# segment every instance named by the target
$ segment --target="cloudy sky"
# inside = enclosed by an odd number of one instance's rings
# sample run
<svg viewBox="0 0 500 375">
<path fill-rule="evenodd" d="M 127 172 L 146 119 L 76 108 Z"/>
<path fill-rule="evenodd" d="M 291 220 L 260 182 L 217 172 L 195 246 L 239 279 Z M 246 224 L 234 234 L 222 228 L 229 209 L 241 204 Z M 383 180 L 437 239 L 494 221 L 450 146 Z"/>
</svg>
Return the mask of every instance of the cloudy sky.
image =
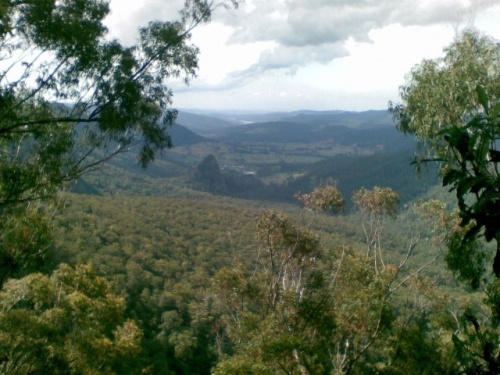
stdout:
<svg viewBox="0 0 500 375">
<path fill-rule="evenodd" d="M 399 87 L 412 67 L 425 58 L 436 58 L 443 55 L 443 50 L 463 28 L 471 25 L 500 40 L 500 0 L 245 0 L 237 10 L 228 11 L 221 8 L 216 11 L 210 24 L 202 26 L 194 31 L 192 40 L 200 49 L 200 69 L 197 77 L 188 86 L 172 81 L 175 107 L 189 109 L 283 111 L 303 109 L 324 110 L 340 109 L 351 110 L 385 109 L 389 100 L 397 101 Z M 111 0 L 112 13 L 107 22 L 110 32 L 125 43 L 132 43 L 136 36 L 136 29 L 150 20 L 171 20 L 176 18 L 183 4 L 183 0 Z"/>
</svg>

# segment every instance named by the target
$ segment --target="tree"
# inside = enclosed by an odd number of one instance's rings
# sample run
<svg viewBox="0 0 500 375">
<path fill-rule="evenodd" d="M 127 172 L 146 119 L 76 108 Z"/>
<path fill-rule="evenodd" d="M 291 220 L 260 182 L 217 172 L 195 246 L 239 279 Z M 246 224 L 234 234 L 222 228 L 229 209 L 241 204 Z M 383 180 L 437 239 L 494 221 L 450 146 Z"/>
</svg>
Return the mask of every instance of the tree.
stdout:
<svg viewBox="0 0 500 375">
<path fill-rule="evenodd" d="M 345 199 L 335 185 L 329 184 L 322 187 L 317 187 L 309 194 L 297 194 L 296 197 L 299 201 L 303 202 L 304 206 L 309 209 L 333 213 L 341 212 L 344 208 L 345 204 Z"/>
<path fill-rule="evenodd" d="M 33 273 L 21 279 L 10 279 L 0 292 L 0 370 L 2 374 L 17 374 L 48 373 L 55 374 L 84 373 L 105 374 L 122 373 L 139 352 L 142 333 L 134 322 L 124 319 L 125 304 L 123 299 L 110 293 L 110 285 L 102 278 L 97 276 L 91 266 L 79 266 L 75 269 L 63 264 L 49 277 L 39 273 Z"/>
<path fill-rule="evenodd" d="M 225 268 L 218 272 L 215 278 L 214 292 L 221 316 L 222 325 L 232 347 L 214 369 L 214 374 L 286 374 L 355 373 L 356 365 L 373 343 L 388 327 L 392 318 L 388 304 L 388 289 L 394 275 L 388 272 L 382 275 L 374 272 L 370 260 L 347 248 L 340 248 L 329 254 L 322 248 L 318 236 L 311 231 L 293 224 L 289 218 L 276 212 L 265 212 L 258 222 L 258 236 L 260 244 L 258 259 L 253 273 L 238 268 L 230 269 Z"/>
<path fill-rule="evenodd" d="M 477 32 L 468 30 L 445 50 L 447 55 L 442 59 L 424 61 L 412 70 L 409 80 L 401 89 L 402 104 L 389 104 L 399 129 L 404 132 L 415 135 L 422 145 L 422 154 L 417 158 L 417 162 L 436 161 L 440 163 L 442 183 L 456 193 L 460 223 L 453 230 L 447 241 L 449 251 L 446 257 L 449 268 L 475 288 L 483 287 L 486 294 L 485 304 L 490 308 L 491 314 L 488 322 L 482 324 L 473 310 L 464 313 L 462 321 L 462 336 L 453 335 L 456 353 L 465 373 L 484 374 L 498 373 L 500 366 L 500 353 L 498 345 L 500 314 L 500 296 L 497 291 L 500 279 L 500 176 L 499 172 L 500 106 L 500 43 Z M 496 250 L 490 254 L 481 239 L 496 242 Z M 486 273 L 486 264 L 491 261 L 494 281 Z"/>
<path fill-rule="evenodd" d="M 399 200 L 399 195 L 390 188 L 386 188 L 374 187 L 372 190 L 360 189 L 353 194 L 353 201 L 361 213 L 361 221 L 367 245 L 367 256 L 373 253 L 374 267 L 377 273 L 385 267 L 382 251 L 381 240 L 381 235 L 384 225 L 384 220 L 386 217 L 395 218 L 397 215 Z"/>
<path fill-rule="evenodd" d="M 0 59 L 4 68 L 0 72 L 0 208 L 16 203 L 51 197 L 64 182 L 71 180 L 115 155 L 136 147 L 139 163 L 144 167 L 154 159 L 155 153 L 171 145 L 168 129 L 175 119 L 176 111 L 170 108 L 172 101 L 172 92 L 167 85 L 167 80 L 173 77 L 182 77 L 187 81 L 196 74 L 198 49 L 189 43 L 190 31 L 201 23 L 209 21 L 213 9 L 219 5 L 207 0 L 187 0 L 178 21 L 167 22 L 155 21 L 140 29 L 138 43 L 130 47 L 123 46 L 116 40 L 108 40 L 102 21 L 109 12 L 109 2 L 105 0 L 30 0 L 26 1 L 3 1 L 0 10 Z M 235 7 L 238 1 L 230 0 Z"/>
<path fill-rule="evenodd" d="M 48 220 L 46 216 L 43 212 L 23 208 L 18 210 L 10 215 L 1 215 L 0 220 L 0 288 L 8 278 L 15 277 L 21 277 L 31 272 L 36 271 L 40 272 L 47 271 L 54 265 L 53 258 L 53 239 Z"/>
<path fill-rule="evenodd" d="M 440 161 L 443 186 L 450 186 L 456 193 L 462 229 L 453 242 L 450 252 L 476 252 L 480 249 L 474 244 L 476 239 L 483 237 L 488 241 L 495 240 L 498 246 L 492 268 L 496 278 L 500 277 L 500 191 L 498 187 L 498 139 L 500 135 L 498 127 L 500 108 L 499 100 L 500 90 L 500 47 L 493 39 L 482 36 L 473 31 L 467 31 L 446 50 L 446 56 L 439 60 L 424 61 L 413 70 L 409 82 L 401 88 L 402 103 L 389 107 L 394 115 L 398 128 L 405 133 L 414 134 L 424 147 L 423 152 L 418 158 L 417 162 Z M 450 268 L 459 274 L 463 273 L 460 264 L 449 262 Z M 479 274 L 469 281 L 477 288 L 483 275 Z M 482 264 L 488 257 L 482 256 L 477 258 L 479 272 L 485 268 Z"/>
</svg>

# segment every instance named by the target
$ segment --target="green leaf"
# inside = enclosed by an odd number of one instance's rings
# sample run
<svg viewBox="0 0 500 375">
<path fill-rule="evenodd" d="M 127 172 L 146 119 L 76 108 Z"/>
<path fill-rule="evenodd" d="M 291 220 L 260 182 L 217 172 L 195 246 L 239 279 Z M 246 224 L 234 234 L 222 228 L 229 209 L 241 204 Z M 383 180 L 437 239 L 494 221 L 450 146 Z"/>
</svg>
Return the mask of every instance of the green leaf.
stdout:
<svg viewBox="0 0 500 375">
<path fill-rule="evenodd" d="M 455 183 L 462 175 L 462 171 L 457 170 L 453 169 L 449 169 L 443 176 L 442 181 L 442 186 L 447 186 Z"/>
<path fill-rule="evenodd" d="M 490 180 L 486 176 L 483 176 L 476 178 L 469 182 L 470 183 L 470 187 L 469 188 L 471 192 L 476 194 L 480 192 L 483 189 L 487 188 L 489 184 Z"/>
<path fill-rule="evenodd" d="M 492 110 L 490 114 L 490 115 L 492 119 L 496 119 L 499 116 L 500 112 L 500 102 L 494 105 Z"/>
<path fill-rule="evenodd" d="M 481 228 L 481 226 L 474 225 L 476 226 L 471 227 L 465 234 L 462 240 L 462 243 L 466 244 L 467 243 L 472 242 L 476 240 L 480 232 Z M 466 220 L 466 218 L 463 219 Z"/>
<path fill-rule="evenodd" d="M 484 109 L 487 114 L 489 113 L 489 101 L 488 96 L 485 90 L 482 86 L 478 85 L 477 84 L 476 91 L 477 95 L 478 93 L 478 98 L 480 103 Z"/>
</svg>

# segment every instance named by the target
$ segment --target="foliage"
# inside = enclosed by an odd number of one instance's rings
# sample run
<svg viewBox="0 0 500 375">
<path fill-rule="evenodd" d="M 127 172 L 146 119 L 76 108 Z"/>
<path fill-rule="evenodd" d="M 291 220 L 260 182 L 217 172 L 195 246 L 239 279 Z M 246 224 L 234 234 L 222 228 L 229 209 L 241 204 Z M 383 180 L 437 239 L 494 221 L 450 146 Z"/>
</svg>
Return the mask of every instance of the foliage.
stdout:
<svg viewBox="0 0 500 375">
<path fill-rule="evenodd" d="M 302 201 L 305 207 L 313 210 L 317 210 L 335 213 L 341 212 L 344 208 L 345 202 L 344 198 L 337 188 L 333 185 L 328 185 L 324 187 L 317 187 L 309 194 L 298 195 L 297 198 Z"/>
<path fill-rule="evenodd" d="M 367 215 L 376 217 L 387 216 L 391 218 L 395 218 L 397 214 L 399 201 L 399 195 L 390 188 L 386 188 L 374 187 L 371 191 L 366 189 L 362 189 L 354 193 L 353 200 L 360 210 Z"/>
<path fill-rule="evenodd" d="M 500 200 L 498 164 L 500 152 L 498 148 L 500 117 L 500 47 L 497 41 L 468 30 L 446 50 L 446 55 L 443 60 L 424 61 L 413 70 L 409 81 L 401 90 L 402 105 L 390 106 L 401 131 L 416 135 L 426 148 L 426 154 L 419 161 L 440 161 L 443 186 L 447 186 L 456 193 L 459 221 L 449 231 L 447 242 L 449 251 L 446 257 L 448 266 L 475 289 L 483 287 L 487 296 L 485 303 L 492 311 L 490 318 L 480 322 L 476 311 L 472 310 L 463 313 L 462 330 L 453 336 L 455 352 L 465 374 L 476 374 L 497 373 L 499 369 L 498 344 L 498 322 L 496 316 L 500 302 L 495 291 L 500 277 Z M 496 247 L 494 258 L 487 253 L 491 250 L 481 241 L 483 237 L 488 242 L 495 240 Z M 486 264 L 492 260 L 494 280 L 486 275 Z"/>
<path fill-rule="evenodd" d="M 91 266 L 79 266 L 75 269 L 63 264 L 48 277 L 39 273 L 33 273 L 21 279 L 12 279 L 7 282 L 0 293 L 0 350 L 1 354 L 0 367 L 2 374 L 43 373 L 59 374 L 78 373 L 110 374 L 121 373 L 139 352 L 141 333 L 135 322 L 122 318 L 125 306 L 123 299 L 111 294 L 109 284 L 102 278 L 97 276 Z"/>
<path fill-rule="evenodd" d="M 139 163 L 144 166 L 154 159 L 156 152 L 172 145 L 167 129 L 175 118 L 177 112 L 170 109 L 173 94 L 166 84 L 168 79 L 181 76 L 188 79 L 196 74 L 198 49 L 189 43 L 190 32 L 196 25 L 209 20 L 214 4 L 208 1 L 186 1 L 180 20 L 171 22 L 154 21 L 139 30 L 139 38 L 136 45 L 129 47 L 122 46 L 118 41 L 107 38 L 107 30 L 102 22 L 109 12 L 109 2 L 104 0 L 20 1 L 6 2 L 1 7 L 0 56 L 4 67 L 0 74 L 0 206 L 50 197 L 66 181 L 71 180 L 118 153 L 137 147 Z"/>
<path fill-rule="evenodd" d="M 255 246 L 254 222 L 259 210 L 254 207 L 245 207 L 235 201 L 228 201 L 218 197 L 188 199 L 154 198 L 148 197 L 67 195 L 66 209 L 55 218 L 55 248 L 56 260 L 75 264 L 92 262 L 97 272 L 110 282 L 114 292 L 125 297 L 127 318 L 133 318 L 144 333 L 141 353 L 130 369 L 133 373 L 146 369 L 155 374 L 209 374 L 217 358 L 216 332 L 217 328 L 213 302 L 209 288 L 211 280 L 221 268 L 243 264 L 250 269 L 251 261 L 248 254 Z"/>
<path fill-rule="evenodd" d="M 50 226 L 46 215 L 41 208 L 37 209 L 25 208 L 16 210 L 10 214 L 5 214 L 0 217 L 0 287 L 9 277 L 21 277 L 35 271 L 45 271 L 53 265 L 53 240 Z"/>
<path fill-rule="evenodd" d="M 376 272 L 385 267 L 384 258 L 382 253 L 381 236 L 384 226 L 384 219 L 387 217 L 395 219 L 398 211 L 399 195 L 390 188 L 381 188 L 376 186 L 371 190 L 363 189 L 356 191 L 353 195 L 353 200 L 356 206 L 361 213 L 361 222 L 365 236 L 367 247 L 367 256 L 373 253 L 374 266 Z"/>
<path fill-rule="evenodd" d="M 476 115 L 484 113 L 484 109 L 477 94 L 477 87 L 480 86 L 494 98 L 498 95 L 498 82 L 500 77 L 499 62 L 499 49 L 495 40 L 472 30 L 467 30 L 446 49 L 444 58 L 432 60 L 424 60 L 413 68 L 405 85 L 400 88 L 401 104 L 390 103 L 390 110 L 393 114 L 398 128 L 402 132 L 416 135 L 418 140 L 426 147 L 425 151 L 449 161 L 453 160 L 453 150 L 445 141 L 441 132 L 444 129 L 462 128 Z"/>
<path fill-rule="evenodd" d="M 369 340 L 376 315 L 380 316 L 381 300 L 377 298 L 385 291 L 385 296 L 410 274 L 435 257 L 430 242 L 423 241 L 398 275 L 396 266 L 401 259 L 401 246 L 408 246 L 408 235 L 417 224 L 430 229 L 423 235 L 428 236 L 435 215 L 427 207 L 422 210 L 432 215 L 429 222 L 419 222 L 404 211 L 396 220 L 387 222 L 384 229 L 384 245 L 387 267 L 376 276 L 372 257 L 364 254 L 359 216 L 348 213 L 340 216 L 317 214 L 306 230 L 285 214 L 262 215 L 262 202 L 196 195 L 193 199 L 151 197 L 67 195 L 65 210 L 55 218 L 56 260 L 75 264 L 93 261 L 97 272 L 111 282 L 114 292 L 125 295 L 127 318 L 133 318 L 143 331 L 142 351 L 129 369 L 133 372 L 147 371 L 162 374 L 210 374 L 213 366 L 227 373 L 276 371 L 274 358 L 289 358 L 285 349 L 286 342 L 299 343 L 307 358 L 315 353 L 324 353 L 314 363 L 328 363 L 327 358 L 334 358 L 338 366 L 353 363 L 350 373 L 357 374 L 379 372 L 405 374 L 404 367 L 411 363 L 414 375 L 424 368 L 439 368 L 441 362 L 446 363 L 449 340 L 448 329 L 456 329 L 448 309 L 462 310 L 462 291 L 449 281 L 441 259 L 432 264 L 431 281 L 421 277 L 400 288 L 386 299 L 381 329 L 373 341 Z M 319 245 L 315 262 L 292 251 L 296 243 Z M 266 223 L 273 223 L 270 234 L 274 246 L 269 250 L 264 242 L 257 244 L 256 217 L 262 218 L 260 238 L 267 238 Z M 279 269 L 287 254 L 293 254 L 282 272 L 286 279 L 270 272 L 271 251 Z M 428 358 L 417 366 L 412 356 L 400 357 L 400 353 L 422 347 L 419 358 Z M 304 289 L 302 303 L 298 304 L 291 286 L 299 280 Z M 272 279 L 278 294 L 276 308 L 268 308 Z M 336 324 L 334 330 L 311 334 L 313 327 L 325 327 L 328 322 Z M 284 335 L 284 323 L 306 328 Z M 344 337 L 349 337 L 351 356 L 343 356 Z M 281 206 L 289 213 L 297 214 L 297 207 Z M 354 357 L 371 342 L 369 346 L 355 362 Z M 438 287 L 453 285 L 446 294 Z M 281 287 L 283 281 L 289 286 L 286 293 Z M 333 356 L 325 352 L 328 344 Z M 323 337 L 329 333 L 329 345 Z M 303 311 L 304 315 L 293 315 L 297 311 Z M 271 353 L 264 359 L 260 360 L 265 353 Z"/>
<path fill-rule="evenodd" d="M 215 277 L 215 292 L 226 334 L 235 353 L 219 362 L 214 374 L 244 373 L 305 374 L 350 372 L 363 353 L 379 333 L 387 328 L 391 318 L 385 302 L 387 280 L 388 274 L 381 276 L 372 271 L 369 260 L 347 249 L 339 249 L 332 258 L 327 257 L 316 236 L 308 230 L 292 224 L 289 218 L 275 212 L 265 212 L 259 220 L 258 229 L 260 244 L 258 263 L 251 275 L 243 270 L 222 269 Z"/>
<path fill-rule="evenodd" d="M 496 276 L 500 278 L 500 244 L 497 239 L 500 231 L 497 202 L 499 194 L 498 188 L 497 145 L 500 104 L 497 104 L 500 92 L 498 86 L 500 70 L 500 49 L 495 41 L 468 30 L 462 37 L 449 47 L 445 58 L 441 61 L 425 61 L 412 72 L 411 81 L 400 90 L 403 104 L 391 107 L 401 131 L 415 134 L 427 147 L 427 152 L 436 156 L 441 163 L 442 183 L 456 192 L 462 230 L 455 241 L 451 241 L 450 253 L 477 253 L 478 247 L 474 243 L 479 237 L 484 237 L 488 242 L 495 239 L 497 243 L 497 250 L 492 269 Z M 477 268 L 478 274 L 472 279 L 474 286 L 478 286 L 477 280 L 482 278 L 481 268 Z M 463 273 L 458 261 L 450 264 L 457 273 Z"/>
</svg>

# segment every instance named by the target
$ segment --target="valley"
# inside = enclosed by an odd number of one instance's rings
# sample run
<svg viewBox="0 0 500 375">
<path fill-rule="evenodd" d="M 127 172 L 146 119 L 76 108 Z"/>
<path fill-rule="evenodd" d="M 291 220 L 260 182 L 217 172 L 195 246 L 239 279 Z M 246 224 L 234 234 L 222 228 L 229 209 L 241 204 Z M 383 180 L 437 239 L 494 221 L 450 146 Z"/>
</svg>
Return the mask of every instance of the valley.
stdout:
<svg viewBox="0 0 500 375">
<path fill-rule="evenodd" d="M 266 115 L 250 115 L 219 114 L 215 117 L 199 114 L 185 113 L 181 111 L 177 122 L 171 129 L 173 148 L 162 153 L 148 169 L 144 170 L 134 166 L 133 155 L 124 154 L 112 161 L 106 172 L 108 187 L 102 185 L 102 179 L 97 174 L 85 176 L 80 184 L 90 188 L 94 184 L 100 187 L 93 190 L 111 194 L 116 190 L 115 185 L 124 185 L 119 189 L 124 193 L 125 175 L 134 176 L 136 192 L 143 183 L 145 194 L 162 195 L 170 193 L 161 186 L 174 184 L 176 191 L 184 188 L 210 192 L 207 182 L 193 177 L 197 168 L 205 157 L 213 155 L 217 163 L 216 170 L 205 173 L 205 179 L 213 173 L 220 173 L 228 180 L 229 188 L 224 194 L 237 197 L 292 203 L 297 192 L 307 192 L 327 181 L 334 181 L 344 195 L 349 196 L 357 189 L 378 186 L 388 186 L 400 192 L 403 201 L 414 199 L 437 182 L 435 165 L 418 176 L 411 165 L 416 141 L 397 132 L 388 113 L 384 111 L 370 111 L 362 113 L 335 111 L 325 113 L 309 111 Z M 110 173 L 117 173 L 121 176 L 116 183 Z M 249 118 L 265 121 L 249 123 Z M 244 122 L 237 118 L 247 118 Z M 154 192 L 156 185 L 160 191 Z M 231 116 L 231 123 L 226 119 Z"/>
</svg>

